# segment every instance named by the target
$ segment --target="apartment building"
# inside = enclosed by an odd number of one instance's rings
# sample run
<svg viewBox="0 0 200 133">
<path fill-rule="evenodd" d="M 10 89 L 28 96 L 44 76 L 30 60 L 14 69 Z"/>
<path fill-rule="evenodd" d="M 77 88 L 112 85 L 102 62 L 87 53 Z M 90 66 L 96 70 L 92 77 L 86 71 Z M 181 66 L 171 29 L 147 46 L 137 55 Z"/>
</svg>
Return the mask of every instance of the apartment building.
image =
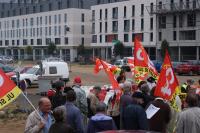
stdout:
<svg viewBox="0 0 200 133">
<path fill-rule="evenodd" d="M 162 42 L 165 38 L 169 43 L 171 48 L 171 56 L 172 60 L 178 61 L 187 60 L 199 60 L 200 58 L 200 5 L 200 0 L 157 0 L 157 4 L 152 8 L 152 13 L 156 15 L 157 17 L 157 44 L 157 48 L 159 52 L 159 50 Z M 147 8 L 150 9 L 150 7 Z"/>
<path fill-rule="evenodd" d="M 132 56 L 133 46 L 134 45 L 133 41 L 135 36 L 140 36 L 142 42 L 145 48 L 146 48 L 152 59 L 156 58 L 156 14 L 150 14 L 146 7 L 149 6 L 153 7 L 156 3 L 156 0 L 130 0 L 128 1 L 109 3 L 91 6 L 92 18 L 92 32 L 91 30 L 92 36 L 92 41 L 91 46 L 93 49 L 93 56 L 98 56 L 102 58 L 111 58 L 113 50 L 113 45 L 112 40 L 120 40 L 125 46 L 125 53 L 124 51 L 125 56 Z"/>
</svg>

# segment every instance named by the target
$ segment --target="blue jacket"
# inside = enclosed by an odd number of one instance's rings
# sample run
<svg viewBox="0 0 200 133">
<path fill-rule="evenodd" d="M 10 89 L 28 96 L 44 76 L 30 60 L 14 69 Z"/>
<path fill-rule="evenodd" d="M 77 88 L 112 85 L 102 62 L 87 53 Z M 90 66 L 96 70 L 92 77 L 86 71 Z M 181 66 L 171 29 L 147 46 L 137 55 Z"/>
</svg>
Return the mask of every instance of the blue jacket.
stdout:
<svg viewBox="0 0 200 133">
<path fill-rule="evenodd" d="M 105 115 L 101 113 L 100 113 L 96 114 L 97 115 L 91 117 L 91 119 L 90 119 L 88 124 L 87 133 L 93 133 L 109 130 L 116 130 L 116 127 L 114 122 L 112 118 L 112 117 Z"/>
<path fill-rule="evenodd" d="M 127 106 L 123 111 L 122 117 L 123 125 L 123 129 L 128 130 L 147 130 L 148 128 L 148 121 L 147 119 L 145 110 L 139 105 L 135 104 L 131 104 Z"/>
<path fill-rule="evenodd" d="M 74 129 L 76 133 L 84 133 L 83 118 L 82 114 L 78 108 L 72 103 L 70 102 L 66 102 L 65 106 L 66 108 L 66 119 L 68 124 Z"/>
</svg>

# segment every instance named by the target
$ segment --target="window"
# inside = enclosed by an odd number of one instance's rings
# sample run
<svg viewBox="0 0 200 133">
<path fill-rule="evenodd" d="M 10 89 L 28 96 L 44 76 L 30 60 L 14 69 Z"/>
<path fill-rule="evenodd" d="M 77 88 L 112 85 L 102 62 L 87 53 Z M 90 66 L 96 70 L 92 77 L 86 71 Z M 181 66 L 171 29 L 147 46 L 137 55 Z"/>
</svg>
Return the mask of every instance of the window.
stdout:
<svg viewBox="0 0 200 133">
<path fill-rule="evenodd" d="M 150 12 L 152 15 L 154 8 L 154 7 L 153 3 L 150 3 Z"/>
<path fill-rule="evenodd" d="M 124 20 L 124 30 L 125 32 L 129 32 L 130 28 L 130 21 L 128 20 Z"/>
<path fill-rule="evenodd" d="M 175 41 L 177 37 L 176 31 L 173 31 L 173 40 Z"/>
<path fill-rule="evenodd" d="M 196 31 L 194 30 L 190 30 L 186 31 L 180 31 L 179 34 L 179 39 L 182 40 L 196 40 Z"/>
<path fill-rule="evenodd" d="M 159 28 L 161 28 L 165 29 L 166 27 L 166 16 L 159 16 Z"/>
<path fill-rule="evenodd" d="M 65 37 L 65 44 L 68 44 L 68 37 Z"/>
<path fill-rule="evenodd" d="M 26 14 L 29 14 L 29 8 L 27 6 L 26 10 Z"/>
<path fill-rule="evenodd" d="M 113 21 L 112 24 L 112 31 L 114 32 L 118 32 L 118 21 Z"/>
<path fill-rule="evenodd" d="M 128 42 L 129 40 L 129 35 L 128 34 L 124 34 L 124 42 Z"/>
<path fill-rule="evenodd" d="M 124 6 L 124 18 L 126 18 L 126 6 Z"/>
<path fill-rule="evenodd" d="M 135 5 L 132 5 L 132 17 L 136 16 L 135 15 Z"/>
<path fill-rule="evenodd" d="M 102 30 L 102 22 L 100 22 L 99 25 L 99 31 L 101 34 Z"/>
<path fill-rule="evenodd" d="M 107 22 L 105 22 L 105 33 L 107 33 Z"/>
<path fill-rule="evenodd" d="M 135 30 L 135 21 L 136 20 L 132 19 L 132 30 Z"/>
<path fill-rule="evenodd" d="M 187 17 L 187 26 L 190 27 L 196 26 L 196 14 L 194 13 L 190 13 L 192 14 L 188 14 Z"/>
<path fill-rule="evenodd" d="M 59 38 L 55 38 L 55 44 L 57 45 L 61 44 L 61 39 Z"/>
<path fill-rule="evenodd" d="M 97 43 L 97 35 L 92 35 L 92 43 Z"/>
<path fill-rule="evenodd" d="M 49 16 L 49 24 L 51 24 L 51 16 Z"/>
<path fill-rule="evenodd" d="M 142 17 L 141 22 L 141 30 L 144 30 L 144 19 Z"/>
<path fill-rule="evenodd" d="M 189 9 L 190 7 L 190 1 L 188 0 L 186 0 L 186 8 Z"/>
<path fill-rule="evenodd" d="M 158 38 L 160 42 L 162 39 L 162 32 L 159 32 L 159 35 Z"/>
<path fill-rule="evenodd" d="M 84 34 L 84 25 L 82 25 L 81 28 L 81 34 Z"/>
<path fill-rule="evenodd" d="M 58 2 L 58 9 L 60 10 L 62 6 L 61 2 Z"/>
<path fill-rule="evenodd" d="M 158 8 L 159 6 L 159 9 L 162 9 L 162 1 L 160 1 L 159 4 Z"/>
<path fill-rule="evenodd" d="M 46 38 L 46 45 L 49 45 L 51 42 L 51 38 Z"/>
<path fill-rule="evenodd" d="M 8 46 L 9 44 L 9 40 L 5 40 L 5 45 Z"/>
<path fill-rule="evenodd" d="M 37 39 L 37 45 L 42 45 L 42 39 Z"/>
<path fill-rule="evenodd" d="M 30 20 L 30 25 L 33 26 L 34 25 L 34 21 L 32 17 Z"/>
<path fill-rule="evenodd" d="M 61 33 L 61 26 L 59 26 L 58 29 L 58 34 L 60 37 Z"/>
<path fill-rule="evenodd" d="M 153 18 L 150 18 L 150 30 L 153 30 Z"/>
<path fill-rule="evenodd" d="M 150 41 L 153 42 L 153 33 L 151 31 L 150 36 Z"/>
<path fill-rule="evenodd" d="M 92 20 L 95 20 L 95 10 L 92 10 Z"/>
<path fill-rule="evenodd" d="M 54 34 L 56 37 L 57 33 L 57 26 L 54 26 Z"/>
<path fill-rule="evenodd" d="M 112 13 L 112 17 L 113 19 L 117 19 L 118 17 L 118 8 L 116 6 L 114 9 L 113 7 Z"/>
<path fill-rule="evenodd" d="M 49 66 L 49 74 L 57 74 L 57 68 L 55 66 L 51 66 L 50 68 Z"/>
<path fill-rule="evenodd" d="M 102 20 L 102 9 L 100 9 L 100 13 L 99 16 L 100 14 L 99 19 Z"/>
<path fill-rule="evenodd" d="M 12 44 L 14 47 L 15 43 L 15 40 L 12 40 Z"/>
<path fill-rule="evenodd" d="M 40 17 L 40 25 L 42 25 L 42 17 Z"/>
<path fill-rule="evenodd" d="M 45 36 L 49 35 L 48 34 L 48 30 L 47 32 L 48 28 L 46 26 L 45 28 Z"/>
<path fill-rule="evenodd" d="M 33 13 L 36 13 L 36 8 L 37 7 L 33 6 Z"/>
<path fill-rule="evenodd" d="M 99 38 L 99 42 L 102 43 L 102 35 L 100 35 Z"/>
<path fill-rule="evenodd" d="M 144 4 L 141 4 L 141 16 L 145 15 L 144 14 Z"/>
<path fill-rule="evenodd" d="M 183 1 L 184 0 L 180 0 L 180 5 L 178 6 L 182 9 L 184 4 Z"/>
<path fill-rule="evenodd" d="M 173 18 L 173 28 L 176 28 L 177 18 L 176 20 L 176 15 L 174 15 Z"/>
<path fill-rule="evenodd" d="M 23 39 L 23 45 L 27 45 L 27 40 L 25 39 Z"/>
<path fill-rule="evenodd" d="M 44 6 L 40 5 L 40 12 L 43 12 L 43 7 Z"/>
<path fill-rule="evenodd" d="M 64 21 L 66 24 L 67 20 L 67 14 L 64 14 Z"/>
<path fill-rule="evenodd" d="M 0 40 L 0 46 L 2 46 L 2 40 Z"/>
<path fill-rule="evenodd" d="M 194 9 L 198 6 L 195 5 L 197 5 L 197 1 L 195 0 L 193 0 L 192 5 L 193 5 L 193 9 Z"/>
<path fill-rule="evenodd" d="M 95 32 L 95 23 L 92 23 L 92 34 L 96 33 Z"/>
<path fill-rule="evenodd" d="M 59 25 L 61 22 L 61 14 L 59 14 L 58 17 Z"/>
<path fill-rule="evenodd" d="M 19 47 L 20 43 L 20 40 L 17 40 L 17 44 Z"/>
<path fill-rule="evenodd" d="M 49 3 L 49 11 L 53 10 L 52 9 L 52 5 L 53 4 Z"/>
<path fill-rule="evenodd" d="M 108 17 L 108 9 L 105 9 L 105 19 L 109 18 Z"/>
<path fill-rule="evenodd" d="M 84 38 L 81 38 L 81 45 L 84 45 Z"/>
<path fill-rule="evenodd" d="M 31 39 L 31 45 L 34 45 L 34 39 Z"/>
<path fill-rule="evenodd" d="M 54 22 L 56 25 L 57 21 L 57 15 L 54 15 Z"/>
<path fill-rule="evenodd" d="M 170 6 L 172 11 L 173 9 L 174 11 L 175 5 L 174 4 L 174 0 L 171 0 Z"/>
<path fill-rule="evenodd" d="M 183 15 L 181 13 L 179 16 L 179 27 L 183 27 Z"/>
<path fill-rule="evenodd" d="M 22 15 L 22 8 L 20 8 L 19 11 L 19 15 Z"/>
<path fill-rule="evenodd" d="M 37 25 L 39 25 L 39 17 L 37 17 Z"/>
<path fill-rule="evenodd" d="M 84 22 L 84 16 L 86 15 L 82 14 L 81 17 L 81 22 Z"/>
</svg>

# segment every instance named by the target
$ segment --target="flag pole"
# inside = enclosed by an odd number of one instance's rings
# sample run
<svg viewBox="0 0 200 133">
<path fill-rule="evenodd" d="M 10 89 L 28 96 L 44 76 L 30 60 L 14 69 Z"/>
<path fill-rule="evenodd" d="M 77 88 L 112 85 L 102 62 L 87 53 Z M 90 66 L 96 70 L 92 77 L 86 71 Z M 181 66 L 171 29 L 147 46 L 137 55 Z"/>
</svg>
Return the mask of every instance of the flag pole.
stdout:
<svg viewBox="0 0 200 133">
<path fill-rule="evenodd" d="M 22 90 L 22 94 L 28 102 L 36 112 L 41 119 L 42 120 L 44 120 L 44 118 L 42 118 L 42 117 L 39 113 L 38 111 L 32 103 L 24 93 Z"/>
</svg>

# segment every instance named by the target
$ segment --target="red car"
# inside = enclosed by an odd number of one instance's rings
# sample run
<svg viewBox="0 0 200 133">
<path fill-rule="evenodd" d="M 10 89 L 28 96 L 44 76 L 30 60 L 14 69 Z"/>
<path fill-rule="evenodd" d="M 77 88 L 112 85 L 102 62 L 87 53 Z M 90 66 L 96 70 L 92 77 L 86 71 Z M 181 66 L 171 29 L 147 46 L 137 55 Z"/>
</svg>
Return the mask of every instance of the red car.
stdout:
<svg viewBox="0 0 200 133">
<path fill-rule="evenodd" d="M 185 62 L 177 66 L 176 73 L 177 71 L 178 75 L 185 74 L 193 75 L 194 74 L 199 74 L 200 76 L 200 61 L 185 61 Z"/>
</svg>

